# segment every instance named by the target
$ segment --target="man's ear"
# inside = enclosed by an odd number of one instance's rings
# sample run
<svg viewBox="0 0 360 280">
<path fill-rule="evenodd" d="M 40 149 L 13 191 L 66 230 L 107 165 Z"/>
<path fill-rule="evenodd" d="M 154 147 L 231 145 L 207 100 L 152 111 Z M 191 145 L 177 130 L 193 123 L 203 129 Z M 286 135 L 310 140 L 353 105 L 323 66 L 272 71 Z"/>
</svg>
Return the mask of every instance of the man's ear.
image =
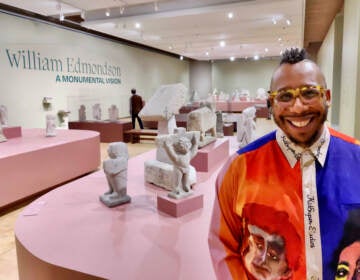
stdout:
<svg viewBox="0 0 360 280">
<path fill-rule="evenodd" d="M 331 93 L 330 89 L 327 89 L 325 95 L 326 99 L 326 103 L 328 107 L 329 106 L 331 105 Z"/>
</svg>

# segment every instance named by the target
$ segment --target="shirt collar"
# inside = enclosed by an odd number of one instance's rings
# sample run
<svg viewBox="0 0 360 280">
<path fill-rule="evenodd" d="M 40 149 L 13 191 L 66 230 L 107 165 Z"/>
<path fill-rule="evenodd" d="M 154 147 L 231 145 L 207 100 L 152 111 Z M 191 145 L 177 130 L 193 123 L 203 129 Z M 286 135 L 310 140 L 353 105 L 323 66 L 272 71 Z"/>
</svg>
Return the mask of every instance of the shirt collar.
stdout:
<svg viewBox="0 0 360 280">
<path fill-rule="evenodd" d="M 298 146 L 289 139 L 281 129 L 276 130 L 276 140 L 280 147 L 283 153 L 287 159 L 291 167 L 293 168 L 298 160 L 301 158 L 301 154 L 306 150 L 310 150 L 313 155 L 318 162 L 323 166 L 325 162 L 327 152 L 330 141 L 330 134 L 327 126 L 324 126 L 323 132 L 317 141 L 310 147 L 306 149 L 302 148 L 303 147 Z"/>
</svg>

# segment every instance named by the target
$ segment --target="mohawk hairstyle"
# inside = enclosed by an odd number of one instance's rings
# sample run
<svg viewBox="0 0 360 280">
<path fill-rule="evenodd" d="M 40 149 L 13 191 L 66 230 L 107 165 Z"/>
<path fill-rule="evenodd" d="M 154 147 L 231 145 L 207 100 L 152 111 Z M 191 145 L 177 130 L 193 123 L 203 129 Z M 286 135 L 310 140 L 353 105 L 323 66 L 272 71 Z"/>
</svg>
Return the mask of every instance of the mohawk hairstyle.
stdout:
<svg viewBox="0 0 360 280">
<path fill-rule="evenodd" d="M 303 60 L 308 59 L 308 57 L 307 53 L 305 49 L 293 48 L 289 49 L 287 49 L 283 52 L 282 57 L 280 63 L 280 65 L 285 63 L 294 64 Z"/>
</svg>

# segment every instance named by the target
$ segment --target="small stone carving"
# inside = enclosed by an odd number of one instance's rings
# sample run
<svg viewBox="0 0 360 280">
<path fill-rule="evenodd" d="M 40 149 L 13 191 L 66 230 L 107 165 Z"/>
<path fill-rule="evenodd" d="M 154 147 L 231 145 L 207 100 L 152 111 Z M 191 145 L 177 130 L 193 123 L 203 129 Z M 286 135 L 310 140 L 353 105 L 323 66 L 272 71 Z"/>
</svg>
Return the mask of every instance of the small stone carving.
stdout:
<svg viewBox="0 0 360 280">
<path fill-rule="evenodd" d="M 116 105 L 111 105 L 111 106 L 108 110 L 109 116 L 109 120 L 112 121 L 117 121 L 119 117 L 119 111 Z"/>
<path fill-rule="evenodd" d="M 79 116 L 79 121 L 86 121 L 86 109 L 85 105 L 82 104 L 78 110 Z"/>
<path fill-rule="evenodd" d="M 223 122 L 222 113 L 223 112 L 219 111 L 214 112 L 216 113 L 216 134 L 218 138 L 222 138 L 224 136 L 223 127 Z"/>
<path fill-rule="evenodd" d="M 256 113 L 256 109 L 254 106 L 246 108 L 239 117 L 239 119 L 237 123 L 237 139 L 239 143 L 239 148 L 243 147 L 249 143 L 254 140 L 255 136 L 256 124 L 254 118 L 255 120 Z"/>
<path fill-rule="evenodd" d="M 119 205 L 130 202 L 131 200 L 130 196 L 127 195 L 127 179 L 128 157 L 128 152 L 127 145 L 122 142 L 114 142 L 109 144 L 108 149 L 108 154 L 110 158 L 103 162 L 103 169 L 106 176 L 109 188 L 109 191 L 100 196 L 100 200 L 109 207 L 113 207 Z"/>
<path fill-rule="evenodd" d="M 93 112 L 93 118 L 98 121 L 102 120 L 101 119 L 101 108 L 99 103 L 95 103 L 97 104 L 94 104 L 92 108 Z"/>
<path fill-rule="evenodd" d="M 0 125 L 3 126 L 7 126 L 8 124 L 8 114 L 7 107 L 3 105 L 0 105 Z"/>
<path fill-rule="evenodd" d="M 8 140 L 7 139 L 3 133 L 2 125 L 0 123 L 0 142 L 4 142 Z"/>
<path fill-rule="evenodd" d="M 196 155 L 198 148 L 198 140 L 194 132 L 190 140 L 183 134 L 181 134 L 176 137 L 167 137 L 165 141 L 163 142 L 163 146 L 173 164 L 173 170 L 175 182 L 174 183 L 174 189 L 168 195 L 169 197 L 177 199 L 182 198 L 189 196 L 192 192 L 190 182 L 190 162 L 192 158 Z"/>
<path fill-rule="evenodd" d="M 47 114 L 46 117 L 46 137 L 49 137 L 56 136 L 56 116 L 52 114 Z"/>
<path fill-rule="evenodd" d="M 187 116 L 187 131 L 200 131 L 200 140 L 199 147 L 202 147 L 216 140 L 216 115 L 213 109 L 208 107 L 212 105 L 210 103 L 209 106 L 205 106 L 190 112 Z M 206 133 L 209 129 L 211 136 L 206 136 Z"/>
<path fill-rule="evenodd" d="M 265 100 L 267 100 L 268 96 L 267 91 L 263 88 L 258 88 L 257 90 L 256 99 Z"/>
</svg>

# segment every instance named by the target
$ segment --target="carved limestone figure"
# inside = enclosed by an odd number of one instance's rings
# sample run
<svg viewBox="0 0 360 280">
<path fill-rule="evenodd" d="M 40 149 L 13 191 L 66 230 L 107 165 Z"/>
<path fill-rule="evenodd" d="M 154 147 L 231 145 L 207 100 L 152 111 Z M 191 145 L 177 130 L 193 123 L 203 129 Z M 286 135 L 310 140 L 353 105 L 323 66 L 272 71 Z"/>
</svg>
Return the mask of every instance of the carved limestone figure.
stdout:
<svg viewBox="0 0 360 280">
<path fill-rule="evenodd" d="M 192 158 L 196 155 L 198 148 L 198 141 L 195 133 L 191 136 L 191 140 L 184 135 L 180 135 L 177 137 L 169 137 L 163 142 L 164 148 L 167 153 L 173 164 L 173 170 L 174 174 L 173 178 L 175 179 L 173 191 L 168 194 L 168 196 L 177 199 L 185 197 L 192 193 L 191 189 L 190 178 L 190 162 Z"/>
<path fill-rule="evenodd" d="M 200 131 L 200 148 L 216 140 L 216 115 L 213 109 L 208 107 L 212 106 L 210 104 L 207 106 L 205 106 L 190 112 L 187 116 L 187 131 Z M 211 137 L 206 137 L 205 133 L 210 130 Z"/>
<path fill-rule="evenodd" d="M 94 104 L 92 108 L 93 112 L 93 117 L 94 119 L 99 121 L 100 119 L 101 121 L 101 108 L 99 103 L 95 103 L 97 104 Z"/>
<path fill-rule="evenodd" d="M 128 157 L 128 152 L 127 145 L 122 142 L 114 142 L 109 144 L 108 149 L 108 154 L 110 158 L 103 162 L 103 169 L 107 179 L 109 191 L 100 196 L 100 200 L 109 207 L 112 207 L 126 203 L 131 201 L 131 197 L 127 195 L 127 179 Z"/>
<path fill-rule="evenodd" d="M 119 116 L 119 111 L 116 105 L 111 105 L 111 106 L 108 110 L 109 116 L 109 120 L 112 121 L 117 121 Z"/>
<path fill-rule="evenodd" d="M 53 114 L 47 114 L 46 117 L 46 137 L 49 137 L 56 136 L 56 116 Z"/>
<path fill-rule="evenodd" d="M 2 105 L 0 105 L 0 125 L 3 126 L 7 126 L 8 124 L 8 114 L 6 106 Z"/>
<path fill-rule="evenodd" d="M 4 142 L 8 140 L 7 139 L 3 133 L 2 126 L 0 123 L 0 142 Z"/>
<path fill-rule="evenodd" d="M 239 143 L 239 148 L 243 147 L 255 139 L 255 135 L 256 125 L 255 120 L 256 112 L 256 108 L 253 106 L 245 109 L 244 109 L 237 122 L 237 139 Z"/>
<path fill-rule="evenodd" d="M 85 105 L 82 104 L 79 109 L 78 111 L 79 115 L 79 121 L 86 121 L 86 109 Z"/>
</svg>

